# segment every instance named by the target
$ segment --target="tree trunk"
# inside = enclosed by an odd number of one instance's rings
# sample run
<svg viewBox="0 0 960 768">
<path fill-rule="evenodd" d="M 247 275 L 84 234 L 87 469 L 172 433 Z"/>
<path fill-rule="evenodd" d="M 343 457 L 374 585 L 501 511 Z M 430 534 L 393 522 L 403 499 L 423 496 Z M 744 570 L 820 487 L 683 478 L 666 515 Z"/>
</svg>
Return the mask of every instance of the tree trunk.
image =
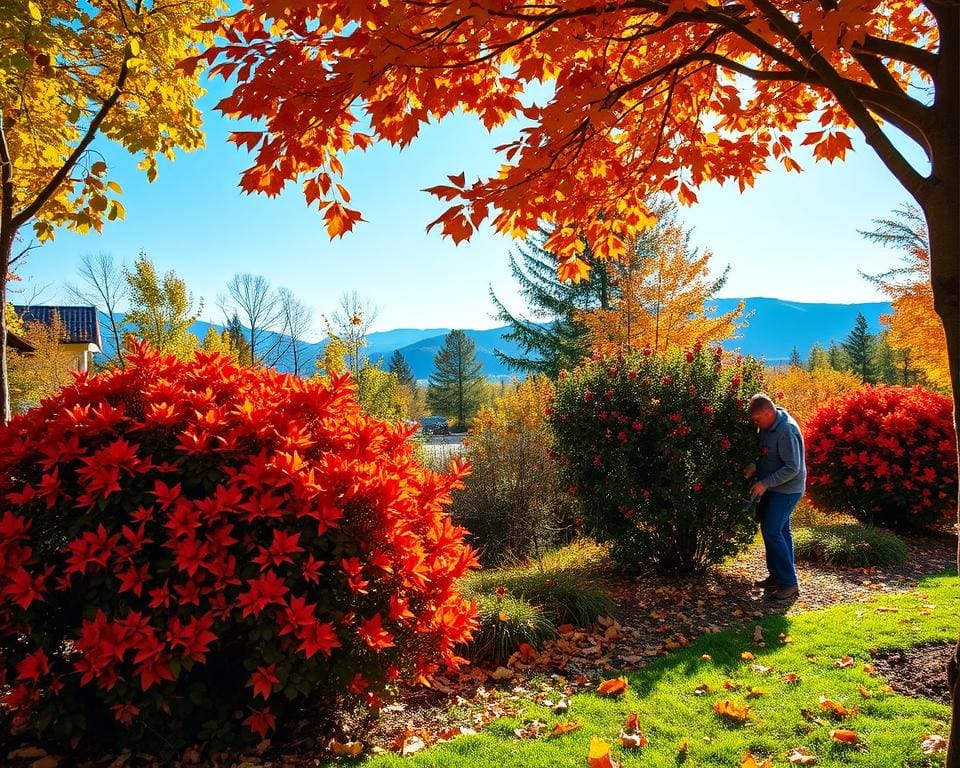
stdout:
<svg viewBox="0 0 960 768">
<path fill-rule="evenodd" d="M 13 231 L 8 228 L 0 227 L 0 401 L 0 412 L 1 424 L 7 424 L 12 416 L 9 387 L 9 381 L 7 359 L 8 352 L 7 343 L 7 334 L 8 330 L 6 309 L 7 299 L 7 281 L 9 277 L 9 267 L 12 256 L 13 240 Z"/>
<path fill-rule="evenodd" d="M 934 147 L 933 176 L 938 183 L 924 205 L 930 239 L 931 283 L 935 309 L 943 324 L 946 340 L 954 406 L 954 425 L 960 438 L 960 332 L 960 147 L 957 143 L 960 127 L 958 119 L 959 108 L 954 94 L 953 109 L 946 111 L 947 119 L 942 143 Z M 952 714 L 946 768 L 960 768 L 960 639 L 948 666 L 947 673 L 952 705 Z M 960 539 L 958 539 L 958 569 L 960 569 Z M 957 76 L 953 75 L 954 92 L 957 85 Z M 958 525 L 960 525 L 960 506 L 958 506 Z"/>
</svg>

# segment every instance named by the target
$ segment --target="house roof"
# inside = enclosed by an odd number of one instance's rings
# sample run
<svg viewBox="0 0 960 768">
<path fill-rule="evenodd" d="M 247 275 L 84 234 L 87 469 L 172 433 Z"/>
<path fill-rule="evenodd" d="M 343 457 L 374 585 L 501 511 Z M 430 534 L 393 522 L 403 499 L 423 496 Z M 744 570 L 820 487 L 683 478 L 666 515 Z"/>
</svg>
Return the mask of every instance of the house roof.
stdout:
<svg viewBox="0 0 960 768">
<path fill-rule="evenodd" d="M 102 350 L 102 342 L 100 330 L 99 315 L 97 308 L 92 306 L 61 306 L 34 305 L 30 306 L 14 306 L 14 311 L 25 322 L 40 322 L 44 324 L 51 324 L 54 312 L 58 314 L 67 331 L 67 337 L 63 343 L 94 344 Z"/>
<path fill-rule="evenodd" d="M 24 338 L 8 330 L 6 336 L 7 347 L 18 351 L 19 352 L 36 352 L 35 348 Z"/>
</svg>

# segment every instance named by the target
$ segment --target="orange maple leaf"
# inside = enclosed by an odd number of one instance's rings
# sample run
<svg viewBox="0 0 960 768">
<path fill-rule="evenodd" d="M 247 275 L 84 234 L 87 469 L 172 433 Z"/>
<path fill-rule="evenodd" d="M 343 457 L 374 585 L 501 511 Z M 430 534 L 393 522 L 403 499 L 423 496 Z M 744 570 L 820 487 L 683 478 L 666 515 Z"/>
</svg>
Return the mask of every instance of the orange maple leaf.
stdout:
<svg viewBox="0 0 960 768">
<path fill-rule="evenodd" d="M 822 695 L 819 700 L 821 708 L 839 717 L 844 718 L 849 717 L 855 714 L 855 711 L 849 709 L 835 701 L 827 697 Z"/>
<path fill-rule="evenodd" d="M 744 705 L 738 705 L 729 700 L 722 700 L 713 704 L 713 710 L 720 716 L 739 722 L 744 722 L 748 720 L 750 716 L 751 707 Z"/>
<path fill-rule="evenodd" d="M 760 761 L 748 751 L 743 757 L 741 763 L 741 768 L 772 768 L 773 763 L 771 758 L 761 759 Z"/>
<path fill-rule="evenodd" d="M 832 729 L 829 734 L 831 739 L 838 742 L 848 744 L 858 744 L 858 735 L 855 730 L 839 729 Z"/>
<path fill-rule="evenodd" d="M 628 689 L 628 682 L 625 676 L 601 681 L 596 690 L 599 694 L 614 696 L 623 694 Z"/>
<path fill-rule="evenodd" d="M 566 734 L 581 728 L 583 724 L 578 721 L 569 721 L 565 723 L 557 723 L 552 730 L 551 734 L 555 736 Z"/>
</svg>

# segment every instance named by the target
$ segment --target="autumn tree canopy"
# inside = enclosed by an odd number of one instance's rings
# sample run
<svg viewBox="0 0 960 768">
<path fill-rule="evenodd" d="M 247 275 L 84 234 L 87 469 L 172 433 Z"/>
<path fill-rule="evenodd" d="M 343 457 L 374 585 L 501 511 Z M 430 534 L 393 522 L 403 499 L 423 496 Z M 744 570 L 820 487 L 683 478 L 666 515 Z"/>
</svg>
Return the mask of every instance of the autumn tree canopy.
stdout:
<svg viewBox="0 0 960 768">
<path fill-rule="evenodd" d="M 175 69 L 178 62 L 212 40 L 196 26 L 227 6 L 220 0 L 6 0 L 0 4 L 0 162 L 0 304 L 4 303 L 9 267 L 30 248 L 31 235 L 41 242 L 52 238 L 58 226 L 81 232 L 100 229 L 105 221 L 124 217 L 119 188 L 104 157 L 90 147 L 98 136 L 108 138 L 141 159 L 140 166 L 153 181 L 159 157 L 173 158 L 176 149 L 191 150 L 202 147 L 201 115 L 194 102 L 202 93 L 197 77 L 186 77 Z M 3 417 L 9 412 L 4 359 L 5 335 L 0 326 L 0 389 L 4 390 Z"/>
</svg>

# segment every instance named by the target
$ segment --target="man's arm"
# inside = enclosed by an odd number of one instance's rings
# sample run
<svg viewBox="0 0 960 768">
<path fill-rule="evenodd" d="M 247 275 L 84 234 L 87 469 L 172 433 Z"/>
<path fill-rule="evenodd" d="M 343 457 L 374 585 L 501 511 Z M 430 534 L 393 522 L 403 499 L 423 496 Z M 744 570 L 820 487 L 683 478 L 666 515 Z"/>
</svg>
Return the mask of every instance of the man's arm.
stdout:
<svg viewBox="0 0 960 768">
<path fill-rule="evenodd" d="M 785 429 L 784 434 L 778 437 L 778 451 L 784 464 L 780 469 L 765 478 L 758 480 L 767 488 L 774 488 L 795 478 L 800 471 L 802 457 L 801 452 L 802 451 L 799 437 L 793 430 Z"/>
</svg>

